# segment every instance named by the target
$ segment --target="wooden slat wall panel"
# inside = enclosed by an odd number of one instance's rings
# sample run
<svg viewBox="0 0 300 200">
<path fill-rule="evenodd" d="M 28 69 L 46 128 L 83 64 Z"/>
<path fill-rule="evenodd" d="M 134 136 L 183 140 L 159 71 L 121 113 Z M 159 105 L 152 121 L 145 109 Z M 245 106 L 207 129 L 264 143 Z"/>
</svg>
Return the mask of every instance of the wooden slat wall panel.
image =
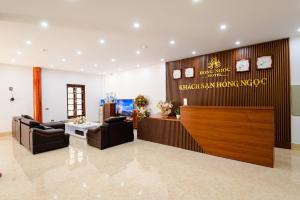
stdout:
<svg viewBox="0 0 300 200">
<path fill-rule="evenodd" d="M 151 117 L 138 121 L 137 137 L 140 139 L 157 143 L 176 147 L 193 151 L 200 152 L 204 153 L 204 152 L 197 142 L 196 142 L 183 126 L 179 120 L 168 120 Z"/>
<path fill-rule="evenodd" d="M 265 43 L 215 53 L 166 63 L 166 84 L 167 100 L 171 100 L 177 105 L 182 105 L 183 98 L 188 98 L 188 105 L 215 106 L 269 106 L 274 107 L 275 115 L 275 147 L 291 148 L 291 130 L 290 123 L 291 119 L 290 102 L 290 74 L 289 51 L 289 38 Z M 197 90 L 179 91 L 178 86 L 181 84 L 215 82 L 221 81 L 264 78 L 268 78 L 267 85 L 256 88 L 254 87 L 226 88 L 217 88 L 205 90 Z M 208 60 L 214 56 L 221 60 L 222 66 L 231 67 L 232 70 L 228 77 L 220 77 L 204 78 L 199 76 L 199 70 L 207 70 Z M 184 78 L 177 80 L 172 80 L 173 69 L 184 69 L 189 67 L 195 67 L 195 78 Z M 256 67 L 257 57 L 273 55 L 273 69 L 259 70 Z M 245 58 L 250 59 L 251 66 L 249 72 L 236 73 L 235 69 L 236 61 Z"/>
</svg>

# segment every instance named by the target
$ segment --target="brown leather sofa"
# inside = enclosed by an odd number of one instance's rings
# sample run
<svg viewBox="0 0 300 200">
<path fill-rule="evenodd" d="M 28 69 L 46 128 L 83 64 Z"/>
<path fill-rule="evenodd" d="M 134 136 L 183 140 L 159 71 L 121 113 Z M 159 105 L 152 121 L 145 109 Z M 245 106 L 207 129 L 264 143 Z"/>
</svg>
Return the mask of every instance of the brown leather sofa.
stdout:
<svg viewBox="0 0 300 200">
<path fill-rule="evenodd" d="M 12 135 L 20 144 L 21 138 L 21 134 L 20 121 L 22 117 L 18 116 L 14 117 L 13 116 L 12 123 Z"/>
<path fill-rule="evenodd" d="M 69 135 L 65 133 L 64 129 L 57 129 L 50 127 L 46 126 L 43 124 L 41 124 L 34 120 L 22 117 L 20 121 L 20 127 L 21 132 L 20 137 L 20 143 L 24 146 L 30 151 L 34 154 L 35 154 L 55 149 L 67 147 L 69 144 Z M 55 124 L 55 127 L 57 127 L 57 124 Z M 47 124 L 50 125 L 52 124 Z"/>
<path fill-rule="evenodd" d="M 102 150 L 111 147 L 125 143 L 130 142 L 134 140 L 133 127 L 133 123 L 131 122 L 125 121 L 125 118 L 111 117 L 112 118 L 108 118 L 104 124 L 97 128 L 91 129 L 88 130 L 87 135 L 87 143 L 92 146 L 96 147 Z"/>
</svg>

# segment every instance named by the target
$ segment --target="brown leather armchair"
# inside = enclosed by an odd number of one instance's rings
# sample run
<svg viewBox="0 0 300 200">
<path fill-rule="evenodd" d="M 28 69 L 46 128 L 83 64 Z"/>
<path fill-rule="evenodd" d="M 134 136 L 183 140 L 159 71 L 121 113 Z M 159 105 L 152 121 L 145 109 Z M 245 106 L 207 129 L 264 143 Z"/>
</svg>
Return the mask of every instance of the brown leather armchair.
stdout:
<svg viewBox="0 0 300 200">
<path fill-rule="evenodd" d="M 40 124 L 34 120 L 23 118 L 21 120 L 21 144 L 34 154 L 35 154 L 55 149 L 67 147 L 69 144 L 69 135 L 65 133 L 64 129 L 56 129 L 49 127 L 45 126 L 42 124 Z"/>
<path fill-rule="evenodd" d="M 109 123 L 105 123 L 99 127 L 93 129 L 89 129 L 87 133 L 87 143 L 92 146 L 96 147 L 102 150 L 107 148 L 125 143 L 130 142 L 134 140 L 133 128 L 133 124 L 132 122 L 124 121 L 124 118 L 123 121 L 114 121 Z"/>
</svg>

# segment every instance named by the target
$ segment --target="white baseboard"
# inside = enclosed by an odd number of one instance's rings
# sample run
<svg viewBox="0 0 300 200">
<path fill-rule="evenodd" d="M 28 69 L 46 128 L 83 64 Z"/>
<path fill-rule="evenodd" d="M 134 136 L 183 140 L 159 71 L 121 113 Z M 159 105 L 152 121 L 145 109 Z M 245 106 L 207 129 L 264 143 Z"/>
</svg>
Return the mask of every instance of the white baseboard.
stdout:
<svg viewBox="0 0 300 200">
<path fill-rule="evenodd" d="M 291 149 L 294 150 L 299 150 L 300 152 L 300 144 L 291 144 Z"/>
<path fill-rule="evenodd" d="M 0 132 L 0 137 L 3 136 L 7 136 L 11 135 L 11 132 Z"/>
</svg>

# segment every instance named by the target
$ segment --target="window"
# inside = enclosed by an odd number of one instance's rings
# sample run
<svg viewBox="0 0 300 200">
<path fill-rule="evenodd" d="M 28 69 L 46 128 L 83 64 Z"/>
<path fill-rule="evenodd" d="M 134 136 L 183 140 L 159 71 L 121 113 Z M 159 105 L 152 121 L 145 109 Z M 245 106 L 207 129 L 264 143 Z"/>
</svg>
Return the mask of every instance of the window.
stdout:
<svg viewBox="0 0 300 200">
<path fill-rule="evenodd" d="M 81 85 L 67 84 L 67 113 L 68 119 L 83 116 L 85 116 L 85 86 L 83 85 Z"/>
</svg>

